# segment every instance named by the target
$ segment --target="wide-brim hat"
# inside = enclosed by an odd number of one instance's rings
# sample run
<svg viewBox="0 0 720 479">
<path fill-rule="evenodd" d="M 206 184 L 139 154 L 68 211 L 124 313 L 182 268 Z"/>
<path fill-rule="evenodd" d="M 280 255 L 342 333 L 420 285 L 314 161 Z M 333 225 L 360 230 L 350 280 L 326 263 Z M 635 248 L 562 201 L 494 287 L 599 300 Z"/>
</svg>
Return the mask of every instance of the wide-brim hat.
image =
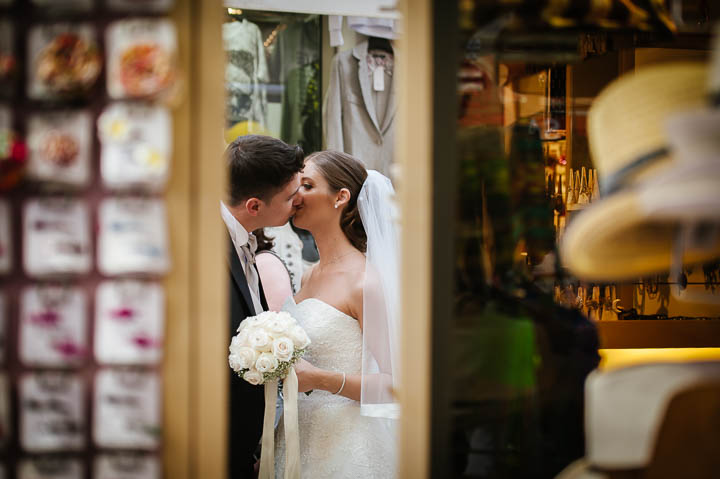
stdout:
<svg viewBox="0 0 720 479">
<path fill-rule="evenodd" d="M 634 278 L 670 270 L 674 246 L 680 230 L 691 225 L 696 233 L 684 249 L 682 260 L 684 264 L 699 263 L 720 257 L 720 236 L 712 225 L 720 224 L 720 144 L 716 138 L 720 128 L 720 113 L 708 108 L 708 67 L 701 63 L 682 62 L 657 65 L 619 78 L 599 94 L 588 113 L 588 136 L 593 163 L 597 169 L 602 197 L 571 218 L 559 246 L 563 262 L 576 276 L 589 280 L 610 281 Z"/>
</svg>

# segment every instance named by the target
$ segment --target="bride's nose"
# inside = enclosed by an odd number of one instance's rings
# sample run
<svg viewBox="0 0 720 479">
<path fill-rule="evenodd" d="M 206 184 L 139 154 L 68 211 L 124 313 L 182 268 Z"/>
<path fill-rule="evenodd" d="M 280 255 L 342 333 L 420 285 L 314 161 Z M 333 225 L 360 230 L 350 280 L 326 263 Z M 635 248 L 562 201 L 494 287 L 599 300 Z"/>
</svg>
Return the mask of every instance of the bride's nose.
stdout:
<svg viewBox="0 0 720 479">
<path fill-rule="evenodd" d="M 302 202 L 302 193 L 300 189 L 295 195 L 292 203 L 293 207 L 295 207 L 299 206 Z"/>
</svg>

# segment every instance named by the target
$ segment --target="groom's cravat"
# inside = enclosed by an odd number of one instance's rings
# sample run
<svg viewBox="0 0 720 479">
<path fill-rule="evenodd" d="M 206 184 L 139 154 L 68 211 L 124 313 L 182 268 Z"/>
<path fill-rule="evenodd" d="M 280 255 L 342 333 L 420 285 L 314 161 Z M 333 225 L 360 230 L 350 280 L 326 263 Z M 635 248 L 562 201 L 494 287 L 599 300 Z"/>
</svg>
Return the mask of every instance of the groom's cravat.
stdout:
<svg viewBox="0 0 720 479">
<path fill-rule="evenodd" d="M 245 274 L 251 294 L 255 311 L 257 315 L 264 310 L 260 301 L 259 282 L 259 277 L 257 269 L 255 265 L 255 253 L 257 246 L 257 242 L 255 236 L 249 233 L 247 243 L 241 246 L 240 250 L 241 250 L 244 256 L 243 265 Z"/>
</svg>

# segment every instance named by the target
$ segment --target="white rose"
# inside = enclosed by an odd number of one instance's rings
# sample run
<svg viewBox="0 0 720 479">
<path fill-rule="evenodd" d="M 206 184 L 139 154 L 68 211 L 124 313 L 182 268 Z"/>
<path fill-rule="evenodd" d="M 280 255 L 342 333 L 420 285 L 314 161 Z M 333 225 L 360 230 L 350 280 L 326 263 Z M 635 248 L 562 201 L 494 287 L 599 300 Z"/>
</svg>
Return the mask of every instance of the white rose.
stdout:
<svg viewBox="0 0 720 479">
<path fill-rule="evenodd" d="M 288 361 L 291 359 L 294 352 L 294 345 L 291 339 L 286 337 L 282 337 L 274 340 L 273 345 L 273 353 L 276 358 L 281 361 Z"/>
<path fill-rule="evenodd" d="M 246 346 L 248 345 L 249 329 L 245 328 L 232 338 L 232 341 L 237 343 L 240 346 Z"/>
<path fill-rule="evenodd" d="M 258 358 L 255 363 L 256 368 L 260 373 L 271 372 L 275 370 L 278 366 L 278 361 L 276 357 L 272 354 L 268 353 L 262 353 Z"/>
<path fill-rule="evenodd" d="M 247 347 L 242 347 L 237 350 L 234 355 L 236 356 L 238 364 L 240 365 L 241 369 L 248 369 L 252 368 L 256 361 L 258 356 L 257 352 L 251 348 Z"/>
<path fill-rule="evenodd" d="M 251 318 L 247 318 L 247 319 L 242 321 L 236 331 L 238 333 L 244 330 L 251 325 Z"/>
<path fill-rule="evenodd" d="M 284 317 L 285 317 L 290 321 L 293 326 L 298 324 L 297 320 L 289 313 L 286 311 L 282 311 L 278 314 L 280 314 Z"/>
<path fill-rule="evenodd" d="M 248 341 L 250 346 L 255 349 L 259 351 L 267 352 L 271 351 L 272 344 L 272 340 L 270 336 L 264 329 L 260 328 L 253 328 L 248 334 Z"/>
<path fill-rule="evenodd" d="M 237 336 L 233 336 L 231 339 L 231 343 L 230 344 L 229 349 L 231 353 L 235 350 L 241 346 L 241 342 Z"/>
<path fill-rule="evenodd" d="M 244 368 L 241 368 L 239 362 L 239 358 L 234 354 L 230 354 L 228 358 L 229 365 L 231 369 L 237 372 L 241 371 Z"/>
<path fill-rule="evenodd" d="M 263 377 L 261 373 L 255 370 L 250 370 L 244 373 L 243 378 L 248 382 L 253 385 L 258 385 L 263 383 Z"/>
<path fill-rule="evenodd" d="M 281 316 L 283 315 L 278 315 L 278 316 L 268 321 L 264 328 L 274 333 L 282 333 L 286 331 L 291 325 L 291 321 L 286 317 Z"/>
<path fill-rule="evenodd" d="M 239 330 L 246 328 L 252 328 L 257 326 L 258 325 L 258 321 L 256 317 L 247 317 L 241 324 Z"/>
<path fill-rule="evenodd" d="M 289 338 L 294 342 L 295 348 L 299 349 L 303 349 L 307 347 L 310 343 L 310 339 L 305 332 L 302 327 L 296 325 L 289 330 L 288 333 Z"/>
<path fill-rule="evenodd" d="M 255 324 L 258 326 L 265 326 L 268 322 L 274 318 L 276 313 L 268 311 L 269 312 L 265 312 L 261 313 L 255 317 Z"/>
</svg>

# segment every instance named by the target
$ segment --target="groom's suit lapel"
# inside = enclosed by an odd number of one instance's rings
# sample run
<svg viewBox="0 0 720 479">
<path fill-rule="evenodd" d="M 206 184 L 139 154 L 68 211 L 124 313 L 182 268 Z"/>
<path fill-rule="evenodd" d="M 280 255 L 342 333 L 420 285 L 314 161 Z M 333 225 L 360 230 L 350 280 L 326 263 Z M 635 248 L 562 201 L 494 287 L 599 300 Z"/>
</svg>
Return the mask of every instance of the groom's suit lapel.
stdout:
<svg viewBox="0 0 720 479">
<path fill-rule="evenodd" d="M 231 275 L 239 290 L 248 308 L 248 311 L 253 315 L 258 314 L 255 311 L 254 306 L 245 274 L 241 263 L 239 259 L 233 243 L 231 239 L 229 239 L 230 252 L 229 257 Z"/>
</svg>

